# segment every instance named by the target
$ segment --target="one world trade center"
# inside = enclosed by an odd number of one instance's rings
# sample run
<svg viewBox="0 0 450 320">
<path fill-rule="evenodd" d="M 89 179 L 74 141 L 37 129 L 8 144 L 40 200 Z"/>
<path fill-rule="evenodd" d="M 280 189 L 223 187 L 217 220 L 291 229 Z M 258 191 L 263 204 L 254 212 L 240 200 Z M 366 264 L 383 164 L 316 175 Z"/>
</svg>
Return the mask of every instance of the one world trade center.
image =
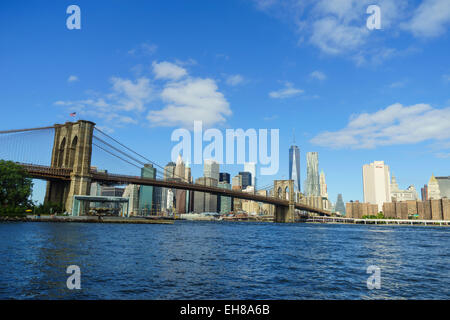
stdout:
<svg viewBox="0 0 450 320">
<path fill-rule="evenodd" d="M 300 149 L 295 145 L 291 145 L 291 146 L 289 150 L 289 178 L 290 180 L 294 180 L 294 191 L 301 192 L 300 177 Z"/>
</svg>

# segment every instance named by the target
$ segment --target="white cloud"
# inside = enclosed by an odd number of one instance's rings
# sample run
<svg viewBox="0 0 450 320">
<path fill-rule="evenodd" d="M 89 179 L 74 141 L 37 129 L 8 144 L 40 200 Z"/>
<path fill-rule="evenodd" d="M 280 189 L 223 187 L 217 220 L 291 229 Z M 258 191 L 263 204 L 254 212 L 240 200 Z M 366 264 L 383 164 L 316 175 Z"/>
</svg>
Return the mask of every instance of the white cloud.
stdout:
<svg viewBox="0 0 450 320">
<path fill-rule="evenodd" d="M 183 77 L 187 75 L 187 70 L 175 64 L 165 61 L 159 63 L 155 61 L 152 63 L 153 69 L 153 71 L 156 79 L 163 79 L 178 80 Z"/>
<path fill-rule="evenodd" d="M 444 74 L 442 77 L 445 82 L 450 82 L 450 74 Z"/>
<path fill-rule="evenodd" d="M 340 54 L 344 52 L 354 50 L 360 47 L 365 43 L 369 30 L 364 26 L 352 26 L 341 23 L 338 19 L 331 17 L 327 17 L 314 22 L 312 27 L 313 29 L 312 34 L 310 38 L 310 42 L 321 49 L 324 52 L 330 54 Z"/>
<path fill-rule="evenodd" d="M 63 107 L 83 117 L 90 119 L 99 119 L 110 128 L 119 127 L 132 124 L 137 124 L 145 118 L 154 126 L 171 126 L 180 125 L 192 127 L 194 120 L 202 120 L 205 126 L 209 126 L 226 121 L 226 117 L 232 114 L 229 104 L 213 79 L 207 78 L 196 78 L 189 76 L 186 70 L 174 64 L 164 61 L 159 63 L 154 62 L 153 67 L 156 79 L 163 80 L 156 82 L 152 79 L 145 77 L 134 79 L 115 77 L 110 78 L 111 86 L 110 92 L 106 94 L 92 93 L 93 98 L 71 101 L 58 100 L 53 105 Z M 164 105 L 161 110 L 150 110 L 150 103 L 155 100 Z"/>
<path fill-rule="evenodd" d="M 79 81 L 79 78 L 78 77 L 74 75 L 70 75 L 68 79 L 67 80 L 70 84 L 70 82 L 74 82 Z"/>
<path fill-rule="evenodd" d="M 411 20 L 402 24 L 403 28 L 412 32 L 415 36 L 422 37 L 436 37 L 444 33 L 450 23 L 450 0 L 424 0 L 415 11 Z"/>
<path fill-rule="evenodd" d="M 439 141 L 448 141 L 450 138 L 450 108 L 436 109 L 427 104 L 418 104 L 410 106 L 404 106 L 398 103 L 389 106 L 374 113 L 365 113 L 351 117 L 347 126 L 340 130 L 332 132 L 322 132 L 309 141 L 314 144 L 326 147 L 337 148 L 367 149 L 382 146 L 405 144 L 412 144 L 430 140 Z"/>
<path fill-rule="evenodd" d="M 143 43 L 142 43 L 138 46 L 128 51 L 128 55 L 129 54 L 133 56 L 149 56 L 154 54 L 157 50 L 157 45 L 145 42 Z"/>
<path fill-rule="evenodd" d="M 406 0 L 379 0 L 375 3 L 371 0 L 254 0 L 258 9 L 294 25 L 299 38 L 299 45 L 311 45 L 317 48 L 324 54 L 347 57 L 355 61 L 358 66 L 366 63 L 379 64 L 386 60 L 403 55 L 404 50 L 386 46 L 392 39 L 396 39 L 401 32 L 408 31 L 417 37 L 432 37 L 444 34 L 450 23 L 450 0 L 424 0 L 420 3 L 412 3 Z M 373 30 L 369 31 L 366 27 L 366 22 L 369 16 L 366 12 L 367 6 L 377 4 L 381 9 L 381 30 Z M 409 49 L 405 51 L 412 53 Z"/>
<path fill-rule="evenodd" d="M 322 72 L 320 71 L 315 70 L 317 71 L 313 71 L 310 75 L 311 78 L 323 81 L 324 80 L 328 77 Z"/>
<path fill-rule="evenodd" d="M 269 95 L 271 98 L 282 99 L 292 97 L 305 92 L 301 89 L 294 88 L 292 84 L 288 82 L 285 83 L 285 88 L 275 91 L 270 92 Z"/>
<path fill-rule="evenodd" d="M 243 83 L 244 82 L 244 78 L 240 75 L 238 74 L 234 75 L 231 75 L 227 77 L 226 82 L 228 85 L 235 86 Z"/>
<path fill-rule="evenodd" d="M 144 111 L 145 107 L 145 104 L 153 99 L 153 90 L 150 84 L 150 80 L 148 78 L 142 77 L 133 82 L 132 80 L 113 77 L 111 81 L 113 85 L 113 93 L 109 95 L 109 98 L 114 100 L 118 110 L 133 111 Z"/>
<path fill-rule="evenodd" d="M 150 79 L 143 77 L 136 80 L 125 79 L 113 76 L 110 80 L 112 84 L 110 93 L 98 97 L 81 100 L 70 101 L 70 100 L 65 101 L 61 100 L 54 102 L 54 105 L 64 107 L 73 112 L 77 112 L 78 115 L 87 119 L 100 119 L 106 122 L 111 126 L 120 127 L 124 125 L 138 123 L 137 119 L 138 115 L 146 109 L 146 104 L 155 98 L 155 94 L 150 82 Z"/>
<path fill-rule="evenodd" d="M 177 82 L 168 83 L 161 93 L 161 98 L 168 104 L 161 110 L 153 110 L 149 112 L 147 117 L 151 124 L 158 126 L 172 126 L 181 125 L 187 127 L 192 127 L 194 120 L 201 120 L 205 126 L 211 126 L 217 123 L 222 123 L 226 121 L 225 116 L 231 115 L 231 110 L 227 101 L 221 92 L 219 92 L 215 81 L 211 79 L 193 78 L 190 78 Z"/>
<path fill-rule="evenodd" d="M 406 83 L 406 81 L 398 81 L 391 83 L 389 86 L 389 88 L 393 89 L 397 88 L 401 88 L 405 87 Z"/>
</svg>

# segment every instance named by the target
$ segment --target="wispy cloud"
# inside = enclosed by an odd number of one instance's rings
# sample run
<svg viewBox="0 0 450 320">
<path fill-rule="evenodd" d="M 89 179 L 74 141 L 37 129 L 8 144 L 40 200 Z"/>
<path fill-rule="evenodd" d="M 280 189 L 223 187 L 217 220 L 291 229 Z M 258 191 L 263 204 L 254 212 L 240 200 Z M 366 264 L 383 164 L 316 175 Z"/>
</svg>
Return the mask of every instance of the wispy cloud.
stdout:
<svg viewBox="0 0 450 320">
<path fill-rule="evenodd" d="M 411 31 L 415 36 L 422 37 L 436 37 L 445 33 L 450 23 L 450 0 L 424 0 L 415 11 L 411 20 L 403 23 L 402 26 L 405 30 Z"/>
<path fill-rule="evenodd" d="M 67 82 L 72 83 L 70 82 L 75 82 L 79 81 L 79 78 L 78 77 L 74 75 L 70 75 L 68 79 L 67 78 Z"/>
<path fill-rule="evenodd" d="M 323 72 L 316 70 L 317 71 L 313 71 L 310 75 L 310 76 L 312 79 L 316 79 L 322 81 L 326 79 L 327 77 Z"/>
<path fill-rule="evenodd" d="M 283 99 L 292 97 L 303 93 L 305 91 L 301 89 L 294 88 L 292 83 L 288 82 L 285 83 L 285 88 L 270 92 L 269 95 L 272 98 L 279 99 Z"/>
<path fill-rule="evenodd" d="M 144 56 L 148 56 L 152 55 L 157 51 L 158 47 L 157 45 L 151 43 L 145 42 L 143 42 L 136 47 L 132 49 L 128 50 L 128 54 L 132 56 L 137 56 L 135 57 Z"/>
<path fill-rule="evenodd" d="M 445 142 L 450 140 L 450 108 L 439 109 L 433 108 L 427 104 L 418 104 L 410 106 L 405 106 L 397 103 L 373 113 L 365 113 L 357 115 L 353 115 L 350 119 L 346 127 L 337 131 L 329 132 L 330 131 L 323 132 L 314 137 L 310 142 L 317 145 L 333 148 L 342 148 L 365 149 L 375 148 L 379 146 L 384 146 L 406 144 L 413 144 L 426 141 L 436 141 Z"/>
<path fill-rule="evenodd" d="M 379 64 L 388 59 L 401 56 L 404 50 L 387 46 L 389 37 L 397 37 L 400 32 L 409 32 L 418 37 L 436 37 L 445 33 L 450 23 L 450 0 L 424 0 L 418 4 L 414 4 L 406 0 L 380 0 L 375 3 L 371 0 L 253 0 L 256 4 L 256 8 L 280 19 L 291 23 L 294 27 L 301 46 L 311 45 L 317 48 L 324 54 L 334 56 L 344 56 L 354 60 L 357 65 L 361 65 L 369 63 Z M 369 16 L 366 12 L 367 6 L 377 4 L 381 9 L 381 30 L 367 30 L 366 21 Z"/>
<path fill-rule="evenodd" d="M 244 78 L 240 74 L 237 74 L 233 75 L 229 75 L 226 79 L 226 83 L 231 86 L 236 86 L 240 84 L 244 83 Z"/>
<path fill-rule="evenodd" d="M 394 89 L 398 88 L 402 88 L 405 87 L 406 83 L 407 82 L 403 80 L 401 81 L 397 81 L 390 84 L 389 83 L 389 88 Z"/>
</svg>

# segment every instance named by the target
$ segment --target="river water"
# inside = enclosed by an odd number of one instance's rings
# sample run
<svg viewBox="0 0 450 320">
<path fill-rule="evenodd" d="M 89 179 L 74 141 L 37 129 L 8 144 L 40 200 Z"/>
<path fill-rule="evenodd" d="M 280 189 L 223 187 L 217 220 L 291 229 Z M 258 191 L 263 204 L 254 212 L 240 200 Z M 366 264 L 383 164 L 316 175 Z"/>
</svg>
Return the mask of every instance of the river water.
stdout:
<svg viewBox="0 0 450 320">
<path fill-rule="evenodd" d="M 21 299 L 450 299 L 450 227 L 344 225 L 320 224 L 289 224 L 230 222 L 199 222 L 177 221 L 172 225 L 146 225 L 75 223 L 0 223 L 0 299 L 16 298 Z M 81 290 L 69 290 L 66 285 L 68 265 L 78 265 L 81 271 Z M 369 290 L 367 286 L 367 268 L 372 265 L 380 268 L 380 289 Z"/>
</svg>

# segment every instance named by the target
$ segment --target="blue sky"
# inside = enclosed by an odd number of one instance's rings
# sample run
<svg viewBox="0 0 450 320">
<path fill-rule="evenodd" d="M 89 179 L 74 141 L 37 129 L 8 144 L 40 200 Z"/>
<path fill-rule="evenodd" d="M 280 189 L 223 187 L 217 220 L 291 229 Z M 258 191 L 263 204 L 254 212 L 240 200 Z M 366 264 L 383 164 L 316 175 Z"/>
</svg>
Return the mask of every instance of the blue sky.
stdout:
<svg viewBox="0 0 450 320">
<path fill-rule="evenodd" d="M 418 191 L 431 175 L 450 175 L 450 74 L 449 51 L 450 2 L 446 0 L 403 1 L 392 0 L 370 1 L 335 0 L 321 1 L 232 0 L 222 1 L 167 1 L 27 1 L 27 6 L 15 1 L 0 3 L 0 104 L 2 108 L 1 129 L 43 126 L 68 121 L 70 112 L 78 112 L 79 118 L 95 121 L 99 127 L 159 164 L 165 165 L 170 159 L 170 152 L 175 143 L 170 141 L 172 130 L 187 126 L 196 119 L 221 130 L 228 128 L 280 129 L 280 168 L 277 176 L 259 176 L 260 186 L 288 176 L 288 151 L 295 128 L 295 140 L 301 151 L 301 182 L 306 179 L 306 151 L 319 151 L 319 165 L 326 175 L 330 200 L 335 201 L 338 193 L 343 193 L 344 201 L 362 199 L 362 164 L 384 159 L 402 188 L 414 183 Z M 66 9 L 71 3 L 81 7 L 81 30 L 68 30 Z M 368 30 L 366 9 L 372 3 L 381 7 L 381 30 Z M 225 170 L 233 175 L 242 170 L 242 166 L 226 166 Z M 192 167 L 195 178 L 202 174 L 201 165 Z"/>
</svg>

